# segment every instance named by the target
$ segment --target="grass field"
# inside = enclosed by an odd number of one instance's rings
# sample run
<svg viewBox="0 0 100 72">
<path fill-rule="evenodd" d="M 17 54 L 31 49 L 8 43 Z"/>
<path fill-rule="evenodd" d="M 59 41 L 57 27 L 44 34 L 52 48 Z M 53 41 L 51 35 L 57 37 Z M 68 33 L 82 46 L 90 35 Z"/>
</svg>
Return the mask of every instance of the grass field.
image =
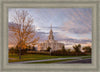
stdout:
<svg viewBox="0 0 100 72">
<path fill-rule="evenodd" d="M 19 61 L 19 56 L 16 54 L 11 55 L 13 54 L 9 54 L 9 58 L 8 56 L 9 60 L 8 59 L 9 64 L 11 62 L 16 62 L 25 61 L 38 60 L 48 59 L 57 58 L 61 58 L 74 57 L 82 57 L 80 56 L 56 56 L 44 55 L 34 54 L 30 54 L 22 55 L 20 60 Z"/>
<path fill-rule="evenodd" d="M 92 58 L 90 57 L 92 56 L 87 56 L 89 57 L 82 57 L 82 59 Z"/>
</svg>

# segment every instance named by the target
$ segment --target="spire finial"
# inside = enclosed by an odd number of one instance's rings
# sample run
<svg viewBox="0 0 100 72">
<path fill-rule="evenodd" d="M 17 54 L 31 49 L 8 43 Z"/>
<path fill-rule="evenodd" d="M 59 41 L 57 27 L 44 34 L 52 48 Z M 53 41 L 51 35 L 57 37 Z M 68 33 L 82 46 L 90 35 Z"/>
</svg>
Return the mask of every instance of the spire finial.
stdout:
<svg viewBox="0 0 100 72">
<path fill-rule="evenodd" d="M 51 30 L 52 28 L 52 23 L 51 25 Z"/>
</svg>

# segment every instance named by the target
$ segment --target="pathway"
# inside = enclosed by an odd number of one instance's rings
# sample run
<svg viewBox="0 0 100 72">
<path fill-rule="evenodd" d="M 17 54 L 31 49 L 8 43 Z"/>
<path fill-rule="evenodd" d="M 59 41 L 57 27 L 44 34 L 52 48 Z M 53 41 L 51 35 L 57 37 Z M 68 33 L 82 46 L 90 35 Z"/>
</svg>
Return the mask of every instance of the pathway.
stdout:
<svg viewBox="0 0 100 72">
<path fill-rule="evenodd" d="M 71 63 L 69 64 L 74 63 L 91 63 L 91 59 L 90 58 L 88 59 L 77 60 L 67 61 L 57 62 L 54 64 L 65 64 L 68 63 L 66 64 Z"/>
</svg>

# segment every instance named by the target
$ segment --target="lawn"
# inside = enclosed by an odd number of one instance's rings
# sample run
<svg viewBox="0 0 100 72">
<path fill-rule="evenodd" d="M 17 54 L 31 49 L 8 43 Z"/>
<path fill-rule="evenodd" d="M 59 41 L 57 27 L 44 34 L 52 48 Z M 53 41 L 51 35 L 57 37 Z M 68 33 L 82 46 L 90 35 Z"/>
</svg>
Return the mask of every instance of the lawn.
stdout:
<svg viewBox="0 0 100 72">
<path fill-rule="evenodd" d="M 16 62 L 25 61 L 38 60 L 48 59 L 57 58 L 61 58 L 74 57 L 82 57 L 80 56 L 54 56 L 46 55 L 34 54 L 29 54 L 23 55 L 21 56 L 21 60 L 19 60 L 19 56 L 16 54 L 11 55 L 13 54 L 9 54 L 9 58 L 8 56 L 9 60 L 8 62 Z"/>
<path fill-rule="evenodd" d="M 86 57 L 82 57 L 82 59 L 87 59 L 92 57 L 90 56 Z"/>
</svg>

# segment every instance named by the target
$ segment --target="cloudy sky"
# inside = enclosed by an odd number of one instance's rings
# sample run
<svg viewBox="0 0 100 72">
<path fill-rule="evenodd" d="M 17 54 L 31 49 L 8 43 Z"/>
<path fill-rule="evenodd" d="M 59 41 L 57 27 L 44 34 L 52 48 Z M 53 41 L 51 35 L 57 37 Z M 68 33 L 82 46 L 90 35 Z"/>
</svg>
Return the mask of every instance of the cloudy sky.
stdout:
<svg viewBox="0 0 100 72">
<path fill-rule="evenodd" d="M 38 36 L 40 36 L 40 42 L 46 40 L 47 40 L 48 34 L 49 36 L 50 26 L 52 25 L 53 32 L 55 40 L 59 40 L 57 41 L 64 43 L 66 46 L 66 48 L 71 48 L 73 45 L 81 43 L 80 44 L 83 46 L 87 45 L 91 45 L 92 39 L 92 9 L 90 8 L 24 8 L 26 9 L 22 8 L 16 8 L 19 10 L 27 10 L 31 16 L 32 16 L 34 20 L 33 25 L 35 26 L 37 33 Z M 12 17 L 15 13 L 15 10 L 17 9 L 11 8 L 10 8 L 8 12 L 9 17 L 8 19 L 8 23 L 14 22 L 11 20 L 13 20 Z M 9 39 L 9 42 L 13 40 L 11 39 Z"/>
</svg>

